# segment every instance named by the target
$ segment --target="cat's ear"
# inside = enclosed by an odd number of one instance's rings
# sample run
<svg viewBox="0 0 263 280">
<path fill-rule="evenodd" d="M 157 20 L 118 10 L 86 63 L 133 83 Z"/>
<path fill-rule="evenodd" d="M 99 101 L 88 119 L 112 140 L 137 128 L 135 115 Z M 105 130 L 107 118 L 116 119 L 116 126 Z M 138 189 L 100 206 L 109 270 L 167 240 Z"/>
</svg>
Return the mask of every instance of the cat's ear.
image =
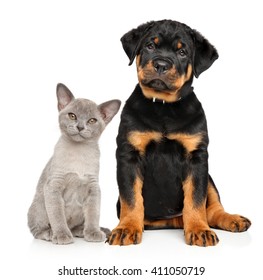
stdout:
<svg viewBox="0 0 263 280">
<path fill-rule="evenodd" d="M 56 89 L 58 104 L 58 110 L 60 111 L 68 105 L 74 98 L 73 94 L 71 92 L 64 84 L 60 83 L 58 84 L 57 85 L 57 89 Z"/>
<path fill-rule="evenodd" d="M 99 105 L 98 108 L 105 123 L 108 124 L 117 113 L 119 110 L 121 103 L 121 101 L 119 100 L 111 100 L 106 102 L 105 102 Z"/>
</svg>

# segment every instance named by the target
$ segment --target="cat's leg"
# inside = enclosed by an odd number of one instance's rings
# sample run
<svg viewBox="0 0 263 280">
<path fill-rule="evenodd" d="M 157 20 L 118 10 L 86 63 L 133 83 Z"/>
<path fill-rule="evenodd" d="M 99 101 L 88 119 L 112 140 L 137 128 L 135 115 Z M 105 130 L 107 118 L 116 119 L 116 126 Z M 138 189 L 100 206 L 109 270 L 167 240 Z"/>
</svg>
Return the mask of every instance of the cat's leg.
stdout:
<svg viewBox="0 0 263 280">
<path fill-rule="evenodd" d="M 72 228 L 71 231 L 74 237 L 83 238 L 84 236 L 84 224 L 80 225 L 79 225 Z M 106 237 L 110 237 L 108 236 L 112 233 L 111 232 L 108 228 L 100 227 L 100 230 L 106 234 Z"/>
<path fill-rule="evenodd" d="M 52 233 L 48 217 L 46 212 L 44 200 L 43 193 L 40 193 L 35 195 L 33 202 L 28 211 L 28 225 L 31 232 L 36 239 L 40 239 L 48 241 L 51 241 Z"/>
<path fill-rule="evenodd" d="M 65 182 L 63 178 L 49 179 L 49 182 L 44 186 L 45 200 L 45 204 L 48 216 L 53 233 L 52 238 L 52 242 L 56 244 L 66 244 L 73 243 L 73 236 L 67 224 L 65 213 L 64 205 L 64 201 L 62 195 L 63 190 L 64 192 L 65 186 Z"/>
<path fill-rule="evenodd" d="M 100 208 L 101 196 L 100 187 L 99 187 L 97 178 L 90 176 L 89 178 L 89 182 L 87 185 L 88 189 L 89 189 L 87 198 L 83 205 L 84 221 L 85 219 L 84 226 L 84 237 L 86 241 L 100 242 L 105 240 L 106 238 L 105 228 L 102 230 L 99 225 L 100 213 Z"/>
<path fill-rule="evenodd" d="M 71 231 L 74 237 L 83 238 L 84 236 L 84 225 L 81 225 L 77 226 L 71 229 Z M 100 230 L 106 234 L 106 239 L 111 233 L 111 232 L 108 228 L 100 227 Z"/>
</svg>

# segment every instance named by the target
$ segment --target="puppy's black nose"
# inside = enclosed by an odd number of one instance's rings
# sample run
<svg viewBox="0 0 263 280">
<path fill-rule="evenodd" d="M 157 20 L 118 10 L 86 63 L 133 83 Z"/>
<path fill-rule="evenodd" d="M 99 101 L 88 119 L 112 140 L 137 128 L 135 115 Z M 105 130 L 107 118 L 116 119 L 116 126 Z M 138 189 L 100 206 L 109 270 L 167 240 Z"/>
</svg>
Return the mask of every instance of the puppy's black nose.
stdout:
<svg viewBox="0 0 263 280">
<path fill-rule="evenodd" d="M 165 74 L 172 66 L 173 65 L 169 62 L 165 60 L 159 59 L 157 59 L 153 61 L 153 66 L 156 72 L 160 74 Z"/>
</svg>

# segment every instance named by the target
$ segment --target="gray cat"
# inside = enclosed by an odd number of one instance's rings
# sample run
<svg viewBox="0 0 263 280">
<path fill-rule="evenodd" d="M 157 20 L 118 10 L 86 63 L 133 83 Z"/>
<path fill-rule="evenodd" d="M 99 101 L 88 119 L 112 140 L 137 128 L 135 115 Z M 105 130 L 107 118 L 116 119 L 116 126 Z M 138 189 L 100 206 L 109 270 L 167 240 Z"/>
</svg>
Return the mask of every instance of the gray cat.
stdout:
<svg viewBox="0 0 263 280">
<path fill-rule="evenodd" d="M 118 100 L 113 100 L 103 103 L 98 106 L 92 101 L 85 99 L 75 98 L 68 88 L 62 84 L 57 84 L 57 93 L 59 116 L 59 122 L 61 135 L 55 147 L 53 156 L 49 161 L 43 171 L 38 183 L 36 193 L 28 212 L 28 225 L 34 237 L 40 239 L 51 241 L 56 244 L 67 244 L 73 242 L 73 237 L 83 237 L 87 241 L 103 241 L 110 232 L 108 229 L 99 227 L 100 208 L 100 188 L 98 183 L 99 165 L 99 161 L 100 153 L 98 143 L 99 138 L 105 127 L 112 119 L 119 110 L 121 102 Z"/>
</svg>

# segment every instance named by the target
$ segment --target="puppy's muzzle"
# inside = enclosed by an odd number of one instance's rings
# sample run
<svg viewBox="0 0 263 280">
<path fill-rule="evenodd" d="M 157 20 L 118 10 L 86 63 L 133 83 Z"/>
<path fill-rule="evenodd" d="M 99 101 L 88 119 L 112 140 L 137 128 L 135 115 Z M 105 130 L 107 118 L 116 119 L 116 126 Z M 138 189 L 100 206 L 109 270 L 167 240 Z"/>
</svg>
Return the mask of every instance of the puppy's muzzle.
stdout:
<svg viewBox="0 0 263 280">
<path fill-rule="evenodd" d="M 155 71 L 160 75 L 165 74 L 166 72 L 172 68 L 172 62 L 171 62 L 167 59 L 157 58 L 153 60 L 153 66 Z"/>
</svg>

